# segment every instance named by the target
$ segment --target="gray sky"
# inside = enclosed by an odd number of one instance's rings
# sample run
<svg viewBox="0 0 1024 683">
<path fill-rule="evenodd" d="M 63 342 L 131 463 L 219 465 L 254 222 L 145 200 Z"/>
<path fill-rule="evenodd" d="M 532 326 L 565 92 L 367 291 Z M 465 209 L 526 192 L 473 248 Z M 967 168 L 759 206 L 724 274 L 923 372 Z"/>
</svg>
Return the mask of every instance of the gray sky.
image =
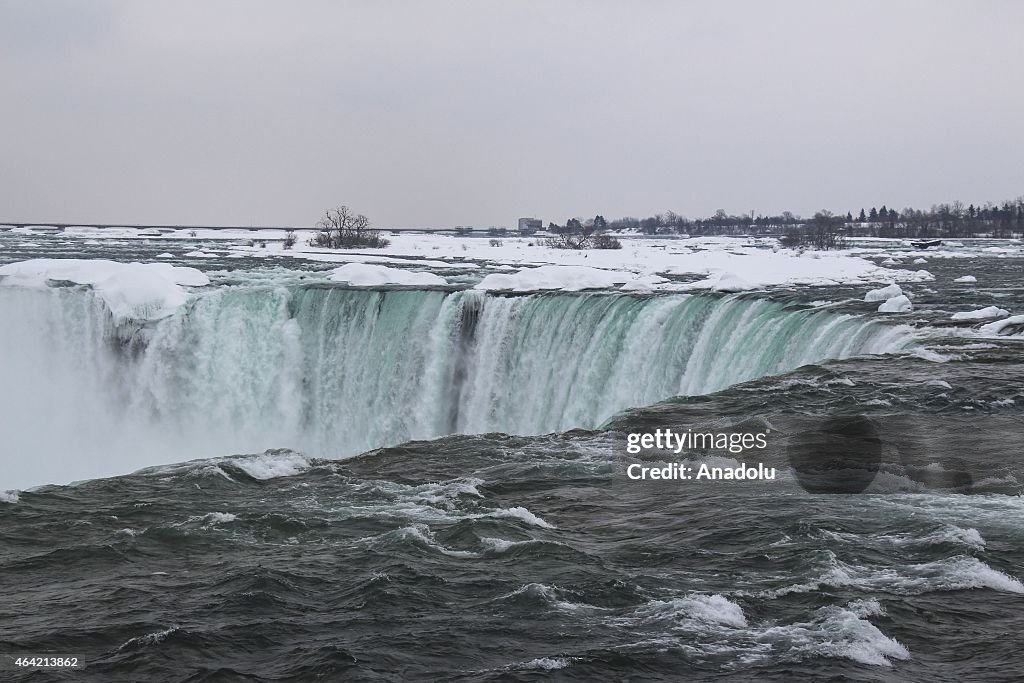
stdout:
<svg viewBox="0 0 1024 683">
<path fill-rule="evenodd" d="M 559 221 L 574 215 L 641 216 L 671 210 L 693 217 L 714 212 L 856 210 L 862 205 L 921 206 L 958 199 L 968 202 L 1008 199 L 1024 193 L 1024 3 L 1009 0 L 772 2 L 438 1 L 288 2 L 0 0 L 0 219 L 310 225 L 326 207 L 346 202 L 381 226 L 510 225 L 523 214 Z"/>
</svg>

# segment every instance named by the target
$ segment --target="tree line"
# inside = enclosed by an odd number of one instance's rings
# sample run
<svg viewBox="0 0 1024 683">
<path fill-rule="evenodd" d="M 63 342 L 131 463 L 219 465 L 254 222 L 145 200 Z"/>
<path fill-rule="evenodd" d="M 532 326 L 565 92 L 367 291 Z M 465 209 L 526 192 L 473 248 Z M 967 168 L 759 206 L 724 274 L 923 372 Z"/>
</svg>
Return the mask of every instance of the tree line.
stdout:
<svg viewBox="0 0 1024 683">
<path fill-rule="evenodd" d="M 775 215 L 744 214 L 732 215 L 720 209 L 713 216 L 690 219 L 671 211 L 644 218 L 626 217 L 606 222 L 607 228 L 613 230 L 632 230 L 646 234 L 732 235 L 741 234 L 759 234 L 781 236 L 811 235 L 814 239 L 827 241 L 826 236 L 833 232 L 837 240 L 845 237 L 946 238 L 966 238 L 982 236 L 1005 238 L 1024 236 L 1024 195 L 1015 200 L 966 206 L 960 201 L 935 205 L 928 209 L 905 208 L 899 211 L 886 206 L 862 208 L 857 212 L 835 213 L 825 209 L 807 219 L 787 210 Z"/>
</svg>

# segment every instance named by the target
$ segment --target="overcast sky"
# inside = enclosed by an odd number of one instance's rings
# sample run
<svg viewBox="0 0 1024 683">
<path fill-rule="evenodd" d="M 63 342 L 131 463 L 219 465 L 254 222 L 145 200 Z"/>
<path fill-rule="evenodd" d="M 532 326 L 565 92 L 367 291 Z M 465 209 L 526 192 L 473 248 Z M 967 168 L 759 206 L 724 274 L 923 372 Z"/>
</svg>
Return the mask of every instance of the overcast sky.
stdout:
<svg viewBox="0 0 1024 683">
<path fill-rule="evenodd" d="M 1024 2 L 996 1 L 602 2 L 597 0 L 344 2 L 0 0 L 0 220 L 112 221 L 311 225 L 326 207 L 346 202 L 381 226 L 511 225 L 524 214 L 561 222 L 574 215 L 643 216 L 670 210 L 693 217 L 723 208 L 731 213 L 832 210 L 1010 199 L 1024 192 Z"/>
</svg>

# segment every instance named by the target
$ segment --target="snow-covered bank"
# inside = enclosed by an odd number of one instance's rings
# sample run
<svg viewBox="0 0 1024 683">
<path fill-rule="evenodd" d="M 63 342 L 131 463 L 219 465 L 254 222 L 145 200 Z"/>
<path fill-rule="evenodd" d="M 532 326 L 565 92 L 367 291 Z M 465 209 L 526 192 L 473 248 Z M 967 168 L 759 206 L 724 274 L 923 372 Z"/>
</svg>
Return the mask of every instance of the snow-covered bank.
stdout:
<svg viewBox="0 0 1024 683">
<path fill-rule="evenodd" d="M 623 249 L 576 251 L 551 248 L 542 234 L 533 236 L 471 237 L 440 233 L 382 232 L 391 243 L 381 250 L 331 250 L 310 246 L 311 230 L 296 231 L 294 248 L 284 250 L 285 230 L 177 230 L 155 235 L 129 229 L 103 230 L 69 227 L 61 236 L 96 244 L 106 239 L 146 241 L 176 246 L 159 248 L 161 260 L 174 253 L 183 259 L 207 260 L 218 253 L 222 258 L 267 259 L 283 266 L 288 260 L 338 263 L 371 263 L 418 271 L 438 270 L 450 284 L 473 287 L 493 273 L 507 273 L 515 277 L 500 286 L 509 291 L 525 291 L 527 281 L 543 275 L 542 289 L 563 281 L 566 290 L 600 288 L 604 289 L 682 291 L 737 291 L 796 286 L 879 285 L 933 280 L 932 274 L 913 265 L 917 259 L 1024 257 L 1024 247 L 1019 240 L 963 240 L 925 251 L 904 240 L 866 238 L 853 240 L 849 248 L 826 252 L 784 249 L 774 237 L 698 237 L 619 235 Z M 577 272 L 531 272 L 542 266 L 572 266 L 612 272 L 611 276 L 598 274 L 581 284 Z M 490 279 L 482 288 L 493 289 L 500 280 Z M 966 276 L 956 282 L 971 283 Z M 34 234 L 28 228 L 19 233 Z"/>
<path fill-rule="evenodd" d="M 447 233 L 383 232 L 391 244 L 380 250 L 331 250 L 309 246 L 312 230 L 298 230 L 294 248 L 285 250 L 285 231 L 213 230 L 177 231 L 147 236 L 131 229 L 101 230 L 70 228 L 61 235 L 95 246 L 107 238 L 122 242 L 127 238 L 160 246 L 147 258 L 181 262 L 207 270 L 210 259 L 240 259 L 248 269 L 254 259 L 297 270 L 308 271 L 303 261 L 387 266 L 390 270 L 351 268 L 328 275 L 332 280 L 355 287 L 448 285 L 499 291 L 604 290 L 683 292 L 701 291 L 732 292 L 778 288 L 846 286 L 884 289 L 889 285 L 934 281 L 933 273 L 912 264 L 923 253 L 931 260 L 944 258 L 1005 258 L 1024 255 L 1024 249 L 1017 241 L 950 243 L 938 251 L 905 250 L 908 244 L 897 240 L 856 240 L 850 248 L 826 252 L 784 249 L 771 237 L 706 237 L 700 238 L 619 236 L 623 249 L 577 251 L 552 248 L 543 236 L 490 238 L 462 237 Z M 957 278 L 956 283 L 971 284 L 974 275 Z M 880 303 L 900 294 L 877 295 Z M 439 280 L 424 278 L 434 273 Z"/>
<path fill-rule="evenodd" d="M 90 286 L 105 303 L 116 320 L 156 320 L 172 314 L 187 300 L 186 286 L 195 287 L 211 284 L 209 278 L 199 270 L 162 263 L 122 263 L 106 260 L 64 259 L 37 259 L 0 266 L 0 286 L 14 286 L 38 288 L 46 287 L 52 282 L 68 282 Z"/>
<path fill-rule="evenodd" d="M 887 268 L 846 252 L 826 253 L 780 249 L 774 239 L 721 237 L 684 239 L 644 238 L 623 238 L 623 249 L 574 251 L 553 248 L 538 239 L 516 237 L 491 240 L 435 234 L 406 234 L 389 236 L 390 246 L 373 252 L 353 250 L 329 251 L 300 244 L 288 252 L 270 243 L 267 247 L 235 246 L 231 251 L 253 257 L 307 259 L 313 261 L 364 263 L 385 263 L 392 268 L 433 269 L 465 272 L 469 284 L 485 290 L 522 291 L 604 289 L 680 291 L 741 291 L 783 286 L 821 286 L 926 281 L 934 278 L 926 271 Z M 700 276 L 695 282 L 681 282 L 684 276 Z"/>
</svg>

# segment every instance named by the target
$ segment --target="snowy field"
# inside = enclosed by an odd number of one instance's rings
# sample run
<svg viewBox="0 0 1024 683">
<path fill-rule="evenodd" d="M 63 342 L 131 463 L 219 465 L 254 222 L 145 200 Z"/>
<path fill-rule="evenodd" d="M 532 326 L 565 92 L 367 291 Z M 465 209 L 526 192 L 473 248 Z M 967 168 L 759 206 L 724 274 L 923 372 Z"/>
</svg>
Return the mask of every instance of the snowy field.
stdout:
<svg viewBox="0 0 1024 683">
<path fill-rule="evenodd" d="M 914 311 L 913 294 L 900 287 L 935 281 L 929 262 L 944 259 L 1015 259 L 1024 257 L 1024 244 L 1019 240 L 949 240 L 940 247 L 921 251 L 905 240 L 860 239 L 844 250 L 825 252 L 782 248 L 774 238 L 714 237 L 695 238 L 620 236 L 623 249 L 574 251 L 547 247 L 542 236 L 490 238 L 418 233 L 385 234 L 391 243 L 384 249 L 331 250 L 308 246 L 313 231 L 298 231 L 295 247 L 284 249 L 285 231 L 205 230 L 156 233 L 131 229 L 68 228 L 60 237 L 87 245 L 140 242 L 168 245 L 147 264 L 124 264 L 111 261 L 36 259 L 0 266 L 2 284 L 10 286 L 43 286 L 52 279 L 91 285 L 108 303 L 116 317 L 159 318 L 170 314 L 185 301 L 186 288 L 208 285 L 203 265 L 211 260 L 246 259 L 244 268 L 251 269 L 253 260 L 284 269 L 299 269 L 310 263 L 338 265 L 322 272 L 324 279 L 356 287 L 404 286 L 469 288 L 499 292 L 611 290 L 641 292 L 738 292 L 790 287 L 864 287 L 864 302 L 875 302 L 877 312 L 897 314 Z M 979 304 L 976 309 L 955 312 L 951 320 L 984 322 L 983 333 L 1002 334 L 1021 317 L 1011 310 Z M 976 286 L 977 277 L 965 274 L 951 281 L 961 287 Z M 9 231 L 23 238 L 50 233 L 25 229 Z"/>
</svg>

